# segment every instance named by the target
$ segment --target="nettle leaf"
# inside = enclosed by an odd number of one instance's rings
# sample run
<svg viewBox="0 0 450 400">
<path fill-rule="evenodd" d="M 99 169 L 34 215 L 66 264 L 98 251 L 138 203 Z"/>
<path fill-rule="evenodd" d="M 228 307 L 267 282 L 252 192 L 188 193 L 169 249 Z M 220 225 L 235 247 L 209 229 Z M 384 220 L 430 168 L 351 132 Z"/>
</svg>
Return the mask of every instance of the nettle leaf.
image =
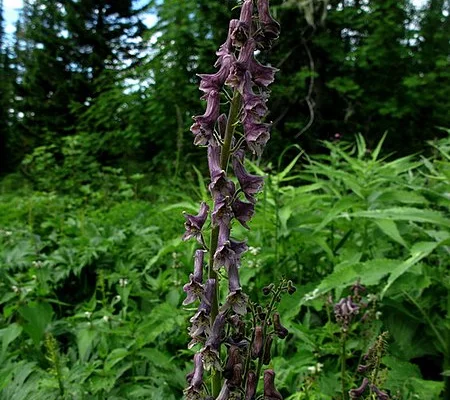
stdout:
<svg viewBox="0 0 450 400">
<path fill-rule="evenodd" d="M 23 329 L 31 338 L 37 347 L 44 335 L 45 331 L 52 320 L 53 312 L 51 305 L 46 302 L 30 302 L 29 304 L 21 307 L 18 310 L 19 314 L 28 322 L 24 324 Z"/>
<path fill-rule="evenodd" d="M 437 247 L 439 246 L 440 242 L 419 242 L 414 245 L 410 251 L 411 255 L 408 259 L 393 268 L 386 285 L 381 292 L 381 297 L 383 297 L 386 292 L 397 278 L 398 278 L 407 271 L 414 265 L 427 256 Z"/>
<path fill-rule="evenodd" d="M 322 280 L 317 289 L 322 293 L 328 292 L 333 289 L 344 288 L 354 283 L 358 279 L 360 279 L 361 283 L 368 286 L 372 285 L 376 285 L 395 268 L 397 268 L 401 261 L 388 259 L 376 259 L 365 262 L 343 263 L 335 267 L 335 271 Z"/>
<path fill-rule="evenodd" d="M 354 212 L 350 214 L 350 216 L 357 217 L 362 217 L 383 220 L 389 219 L 390 220 L 402 220 L 436 224 L 450 228 L 450 221 L 442 212 L 426 209 L 421 209 L 410 207 L 393 207 L 395 208 L 372 210 L 367 210 Z"/>
<path fill-rule="evenodd" d="M 87 327 L 89 328 L 79 330 L 76 335 L 79 355 L 80 360 L 84 362 L 87 361 L 94 346 L 94 342 L 98 336 L 98 332 L 91 327 Z"/>
<path fill-rule="evenodd" d="M 391 220 L 387 219 L 378 219 L 380 220 L 375 220 L 375 223 L 379 228 L 382 232 L 398 243 L 405 247 L 408 247 L 406 243 L 400 234 L 400 233 L 395 222 Z"/>
<path fill-rule="evenodd" d="M 0 336 L 2 341 L 2 345 L 0 359 L 4 359 L 5 354 L 10 343 L 11 343 L 18 337 L 19 337 L 22 332 L 23 328 L 18 324 L 17 323 L 13 323 L 11 324 L 5 328 L 0 330 Z"/>
</svg>

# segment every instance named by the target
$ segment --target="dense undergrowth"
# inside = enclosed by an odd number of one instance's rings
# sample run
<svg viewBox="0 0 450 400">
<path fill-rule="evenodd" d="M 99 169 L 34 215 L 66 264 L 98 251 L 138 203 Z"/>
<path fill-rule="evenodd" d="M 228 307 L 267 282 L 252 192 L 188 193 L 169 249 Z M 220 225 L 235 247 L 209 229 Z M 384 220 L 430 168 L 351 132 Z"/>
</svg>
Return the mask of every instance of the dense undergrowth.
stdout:
<svg viewBox="0 0 450 400">
<path fill-rule="evenodd" d="M 287 340 L 273 348 L 279 390 L 289 399 L 346 399 L 350 389 L 359 387 L 365 377 L 395 399 L 439 399 L 449 395 L 450 353 L 450 140 L 433 143 L 434 156 L 381 157 L 381 145 L 369 150 L 359 135 L 355 144 L 325 142 L 327 155 L 308 157 L 295 147 L 287 148 L 277 165 L 249 165 L 267 178 L 250 231 L 242 232 L 252 247 L 241 263 L 241 281 L 254 301 L 263 296 L 260 288 L 283 277 L 292 280 L 298 289 L 293 296 L 284 297 L 278 309 L 290 333 Z M 193 310 L 181 311 L 182 288 L 191 268 L 194 245 L 182 241 L 183 225 L 182 211 L 196 212 L 199 198 L 207 201 L 206 183 L 194 169 L 181 178 L 135 174 L 128 175 L 119 169 L 105 168 L 81 157 L 70 142 L 62 164 L 46 147 L 26 161 L 27 176 L 33 180 L 33 187 L 14 174 L 1 181 L 0 226 L 0 343 L 0 398 L 6 400 L 35 399 L 180 399 L 193 352 L 186 349 L 188 319 Z M 345 328 L 335 317 L 334 305 L 351 293 L 357 281 L 367 289 L 360 294 L 358 311 Z M 373 363 L 370 374 L 359 366 L 368 360 Z M 377 398 L 367 392 L 359 398 Z"/>
</svg>

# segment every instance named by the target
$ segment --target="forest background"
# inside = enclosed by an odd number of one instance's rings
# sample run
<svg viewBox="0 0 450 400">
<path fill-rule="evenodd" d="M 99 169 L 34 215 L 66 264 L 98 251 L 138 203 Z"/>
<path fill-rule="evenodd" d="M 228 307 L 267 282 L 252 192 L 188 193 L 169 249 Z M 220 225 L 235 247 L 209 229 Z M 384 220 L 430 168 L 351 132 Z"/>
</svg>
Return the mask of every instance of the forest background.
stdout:
<svg viewBox="0 0 450 400">
<path fill-rule="evenodd" d="M 1 317 L 0 392 L 4 399 L 47 398 L 56 392 L 61 398 L 179 398 L 190 362 L 185 340 L 188 315 L 181 310 L 182 288 L 191 268 L 192 246 L 181 242 L 183 220 L 181 210 L 194 211 L 205 195 L 206 160 L 202 150 L 192 146 L 191 117 L 203 110 L 196 73 L 212 73 L 216 48 L 225 40 L 229 18 L 236 13 L 234 1 L 188 0 L 135 1 L 83 0 L 24 0 L 14 31 L 5 32 L 4 0 L 0 1 L 0 154 Z M 260 285 L 285 275 L 302 289 L 284 308 L 292 338 L 278 351 L 297 350 L 276 362 L 282 367 L 280 390 L 299 399 L 309 391 L 310 398 L 332 398 L 345 381 L 349 390 L 359 379 L 338 368 L 339 363 L 352 366 L 374 338 L 356 339 L 345 363 L 339 353 L 338 328 L 322 328 L 328 319 L 326 293 L 338 295 L 358 277 L 381 296 L 378 304 L 384 315 L 373 332 L 388 330 L 394 342 L 384 366 L 393 373 L 385 379 L 391 391 L 409 399 L 422 391 L 432 399 L 449 392 L 450 359 L 449 206 L 450 10 L 449 0 L 429 0 L 419 5 L 407 0 L 272 0 L 272 12 L 283 28 L 280 38 L 271 51 L 257 56 L 279 69 L 269 103 L 272 138 L 261 159 L 252 160 L 253 169 L 267 176 L 266 188 L 259 204 L 261 217 L 253 222 L 248 237 L 259 257 L 248 256 L 246 282 L 257 298 Z M 312 375 L 307 368 L 325 363 L 327 373 Z"/>
</svg>

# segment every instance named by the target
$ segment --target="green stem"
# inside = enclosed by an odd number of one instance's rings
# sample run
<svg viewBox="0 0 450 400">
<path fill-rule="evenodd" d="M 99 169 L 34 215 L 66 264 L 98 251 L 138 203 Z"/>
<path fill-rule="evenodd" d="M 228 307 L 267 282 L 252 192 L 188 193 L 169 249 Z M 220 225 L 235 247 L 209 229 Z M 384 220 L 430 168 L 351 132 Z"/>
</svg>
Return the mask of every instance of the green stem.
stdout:
<svg viewBox="0 0 450 400">
<path fill-rule="evenodd" d="M 228 164 L 231 153 L 231 147 L 235 129 L 238 118 L 241 105 L 241 94 L 235 89 L 230 107 L 224 139 L 221 151 L 220 162 L 220 166 L 222 170 L 227 171 Z M 219 281 L 217 272 L 214 269 L 214 255 L 217 249 L 218 244 L 219 228 L 218 226 L 212 228 L 210 243 L 210 259 L 208 267 L 208 278 L 216 280 L 216 289 L 212 300 L 210 317 L 211 325 L 213 324 L 218 313 L 219 305 Z M 213 397 L 217 397 L 220 392 L 222 384 L 220 371 L 212 370 L 212 384 L 211 388 Z"/>
<path fill-rule="evenodd" d="M 444 398 L 450 399 L 450 376 L 448 375 L 450 368 L 450 329 L 447 329 L 446 336 L 446 346 L 444 349 L 444 357 L 443 368 L 447 375 L 444 376 L 444 392 L 445 390 Z M 450 288 L 448 288 L 447 299 L 447 313 L 446 317 L 447 321 L 446 322 L 448 328 L 450 325 Z"/>
<path fill-rule="evenodd" d="M 344 331 L 342 334 L 342 344 L 341 365 L 341 378 L 342 398 L 343 400 L 347 400 L 346 383 L 346 376 L 345 378 L 346 372 L 346 334 Z"/>
</svg>

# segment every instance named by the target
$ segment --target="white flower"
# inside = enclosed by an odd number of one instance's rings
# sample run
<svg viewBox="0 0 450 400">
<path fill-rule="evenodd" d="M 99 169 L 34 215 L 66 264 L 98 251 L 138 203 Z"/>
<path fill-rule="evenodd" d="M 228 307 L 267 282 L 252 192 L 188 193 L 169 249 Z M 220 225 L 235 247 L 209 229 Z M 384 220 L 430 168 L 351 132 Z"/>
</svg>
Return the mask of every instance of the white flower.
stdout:
<svg viewBox="0 0 450 400">
<path fill-rule="evenodd" d="M 110 318 L 110 317 L 106 315 L 105 314 L 102 318 L 104 322 L 109 322 Z"/>
<path fill-rule="evenodd" d="M 122 288 L 127 286 L 129 282 L 128 279 L 124 278 L 120 278 L 119 281 L 119 286 L 122 287 Z"/>
<path fill-rule="evenodd" d="M 378 301 L 377 300 L 377 296 L 378 295 L 369 293 L 367 296 L 367 299 L 369 303 L 374 302 Z"/>
<path fill-rule="evenodd" d="M 258 255 L 261 249 L 260 247 L 255 247 L 249 246 L 248 248 L 248 252 L 251 254 L 255 256 Z"/>
<path fill-rule="evenodd" d="M 86 311 L 84 314 L 87 319 L 90 319 L 92 315 L 92 312 Z"/>
<path fill-rule="evenodd" d="M 11 287 L 14 292 L 14 293 L 18 293 L 20 292 L 20 288 L 18 286 L 14 285 Z"/>
<path fill-rule="evenodd" d="M 318 363 L 314 366 L 307 367 L 308 371 L 312 373 L 313 374 L 315 374 L 321 371 L 323 367 L 323 365 L 322 363 Z"/>
</svg>

